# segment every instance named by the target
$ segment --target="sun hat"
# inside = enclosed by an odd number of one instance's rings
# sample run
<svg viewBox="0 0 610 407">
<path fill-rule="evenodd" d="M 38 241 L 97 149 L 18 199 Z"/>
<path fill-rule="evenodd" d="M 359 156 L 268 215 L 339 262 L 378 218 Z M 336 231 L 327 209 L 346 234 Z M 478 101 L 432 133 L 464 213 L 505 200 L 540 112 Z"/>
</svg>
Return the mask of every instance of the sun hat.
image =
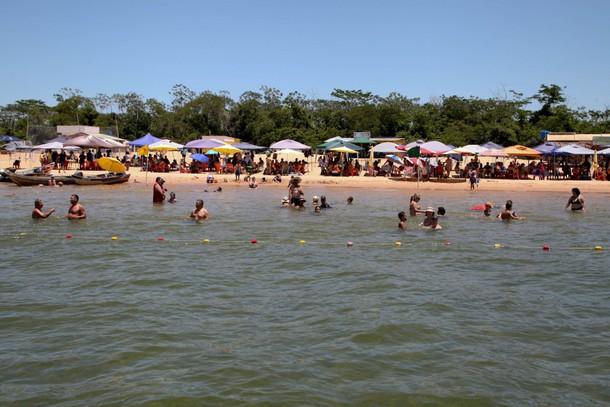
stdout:
<svg viewBox="0 0 610 407">
<path fill-rule="evenodd" d="M 427 207 L 425 211 L 426 213 L 430 212 L 434 213 L 434 209 L 431 207 Z"/>
</svg>

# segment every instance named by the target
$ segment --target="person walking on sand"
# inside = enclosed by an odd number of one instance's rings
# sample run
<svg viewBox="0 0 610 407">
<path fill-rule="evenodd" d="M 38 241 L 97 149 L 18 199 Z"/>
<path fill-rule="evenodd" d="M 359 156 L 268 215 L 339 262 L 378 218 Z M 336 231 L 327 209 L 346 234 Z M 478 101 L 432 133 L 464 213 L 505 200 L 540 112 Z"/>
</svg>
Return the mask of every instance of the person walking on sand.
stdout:
<svg viewBox="0 0 610 407">
<path fill-rule="evenodd" d="M 195 209 L 191 212 L 190 217 L 191 218 L 195 219 L 197 221 L 202 221 L 208 219 L 208 213 L 207 209 L 204 208 L 204 204 L 203 200 L 199 199 L 195 201 Z"/>
<path fill-rule="evenodd" d="M 153 203 L 157 204 L 161 204 L 164 203 L 165 199 L 165 192 L 167 191 L 163 186 L 165 182 L 165 180 L 161 177 L 157 177 L 155 181 L 155 183 L 153 187 Z"/>
<path fill-rule="evenodd" d="M 75 220 L 84 219 L 87 217 L 85 209 L 79 202 L 79 196 L 76 194 L 72 194 L 70 198 L 70 203 L 71 205 L 68 211 L 67 219 Z"/>
<path fill-rule="evenodd" d="M 49 211 L 45 212 L 42 211 L 43 205 L 44 205 L 42 200 L 40 199 L 36 199 L 34 204 L 35 206 L 34 210 L 32 212 L 32 218 L 38 219 L 42 219 L 47 218 L 53 213 L 55 212 L 55 208 L 51 208 Z"/>
</svg>

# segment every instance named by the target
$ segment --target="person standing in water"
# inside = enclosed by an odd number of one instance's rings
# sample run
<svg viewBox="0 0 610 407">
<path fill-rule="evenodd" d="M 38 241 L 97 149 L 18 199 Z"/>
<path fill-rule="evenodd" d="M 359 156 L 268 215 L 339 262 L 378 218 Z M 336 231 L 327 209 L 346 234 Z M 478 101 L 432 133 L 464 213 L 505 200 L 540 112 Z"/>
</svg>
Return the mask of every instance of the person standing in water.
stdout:
<svg viewBox="0 0 610 407">
<path fill-rule="evenodd" d="M 399 229 L 404 230 L 407 228 L 407 219 L 406 215 L 404 211 L 402 211 L 398 213 L 398 216 L 399 220 L 398 227 Z"/>
<path fill-rule="evenodd" d="M 498 218 L 505 221 L 516 220 L 523 220 L 526 218 L 524 217 L 518 216 L 512 209 L 512 204 L 513 206 L 512 200 L 507 200 L 505 207 L 497 216 L 497 218 Z"/>
<path fill-rule="evenodd" d="M 164 203 L 165 199 L 165 192 L 167 191 L 163 186 L 165 182 L 165 180 L 161 177 L 157 177 L 155 181 L 155 183 L 153 187 L 153 203 L 157 204 L 161 204 Z"/>
<path fill-rule="evenodd" d="M 35 203 L 35 208 L 32 212 L 32 218 L 38 219 L 42 219 L 47 218 L 53 213 L 55 212 L 55 208 L 51 208 L 49 211 L 45 212 L 42 211 L 43 205 L 44 205 L 42 200 L 40 199 L 36 199 L 34 205 Z"/>
<path fill-rule="evenodd" d="M 76 194 L 72 194 L 70 198 L 70 203 L 71 205 L 69 209 L 68 214 L 66 218 L 73 220 L 86 219 L 87 215 L 85 209 L 79 202 L 79 196 Z"/>
<path fill-rule="evenodd" d="M 410 217 L 411 216 L 415 216 L 419 213 L 423 213 L 426 211 L 422 211 L 419 203 L 421 198 L 418 194 L 415 194 L 410 197 L 409 210 Z"/>
<path fill-rule="evenodd" d="M 569 199 L 567 204 L 565 208 L 571 208 L 572 211 L 584 211 L 584 199 L 581 194 L 579 188 L 572 188 L 572 195 Z"/>
<path fill-rule="evenodd" d="M 208 218 L 208 213 L 207 209 L 204 208 L 204 204 L 203 200 L 199 199 L 195 201 L 195 209 L 191 212 L 190 217 L 191 218 L 195 219 L 197 221 L 207 220 Z"/>
</svg>

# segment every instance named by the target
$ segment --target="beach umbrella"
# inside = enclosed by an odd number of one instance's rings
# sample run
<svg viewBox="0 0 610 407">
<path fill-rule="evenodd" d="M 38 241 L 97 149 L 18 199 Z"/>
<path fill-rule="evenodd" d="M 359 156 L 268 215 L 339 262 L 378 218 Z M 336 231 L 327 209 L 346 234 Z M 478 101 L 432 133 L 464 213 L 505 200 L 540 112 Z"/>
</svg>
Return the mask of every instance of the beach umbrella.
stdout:
<svg viewBox="0 0 610 407">
<path fill-rule="evenodd" d="M 570 144 L 559 148 L 554 152 L 559 155 L 565 154 L 568 155 L 592 155 L 594 154 L 594 150 L 578 145 L 574 144 Z"/>
<path fill-rule="evenodd" d="M 398 156 L 391 154 L 390 155 L 386 155 L 386 159 L 387 158 L 395 163 L 400 165 L 404 165 L 404 162 L 402 158 Z"/>
<path fill-rule="evenodd" d="M 294 155 L 303 155 L 303 153 L 304 152 L 291 149 L 286 149 L 283 149 L 276 152 L 277 154 Z"/>
<path fill-rule="evenodd" d="M 193 140 L 188 142 L 185 146 L 187 148 L 208 149 L 217 147 L 226 144 L 218 140 L 212 139 L 205 140 L 201 139 L 196 139 L 198 140 Z"/>
<path fill-rule="evenodd" d="M 177 151 L 185 147 L 181 144 L 173 142 L 169 140 L 161 140 L 161 141 L 154 143 L 148 145 L 148 149 L 151 151 Z"/>
<path fill-rule="evenodd" d="M 233 154 L 241 152 L 241 150 L 229 144 L 223 144 L 223 145 L 216 147 L 214 147 L 214 150 L 222 154 Z"/>
<path fill-rule="evenodd" d="M 115 158 L 109 157 L 104 157 L 97 159 L 98 166 L 106 171 L 110 172 L 121 173 L 125 173 L 126 169 L 125 165 Z"/>
<path fill-rule="evenodd" d="M 284 149 L 299 150 L 308 150 L 312 148 L 309 146 L 293 140 L 287 139 L 285 139 L 277 142 L 271 145 L 269 149 L 280 150 Z"/>
<path fill-rule="evenodd" d="M 203 163 L 207 163 L 209 162 L 209 158 L 204 154 L 192 154 L 191 158 L 193 159 L 191 160 L 197 161 Z"/>
<path fill-rule="evenodd" d="M 610 148 L 606 148 L 606 149 L 601 150 L 597 152 L 597 154 L 602 155 L 610 155 Z"/>
<path fill-rule="evenodd" d="M 410 149 L 421 145 L 425 143 L 424 141 L 420 139 L 406 144 L 407 145 L 403 145 L 399 146 L 400 151 L 401 150 L 405 150 L 406 151 Z"/>
<path fill-rule="evenodd" d="M 487 149 L 491 149 L 495 150 L 497 149 L 501 149 L 505 148 L 503 146 L 493 142 L 489 141 L 481 145 L 483 147 Z"/>
<path fill-rule="evenodd" d="M 557 145 L 554 143 L 547 142 L 534 147 L 534 151 L 535 150 L 543 154 L 547 154 L 549 155 L 555 153 L 557 149 Z"/>
<path fill-rule="evenodd" d="M 357 151 L 354 150 L 345 146 L 343 146 L 339 147 L 331 148 L 330 151 L 338 152 L 340 153 L 344 153 L 357 154 Z"/>
<path fill-rule="evenodd" d="M 420 154 L 425 155 L 432 155 L 437 156 L 447 152 L 451 150 L 452 148 L 441 142 L 437 141 L 430 141 L 419 145 Z"/>
<path fill-rule="evenodd" d="M 478 155 L 481 157 L 508 157 L 508 154 L 502 149 L 487 149 L 485 150 Z"/>
<path fill-rule="evenodd" d="M 79 150 L 81 148 L 74 146 L 64 146 L 64 144 L 60 142 L 51 142 L 34 146 L 32 146 L 33 151 L 34 150 L 67 150 L 71 151 L 75 150 Z"/>
<path fill-rule="evenodd" d="M 21 139 L 17 137 L 9 135 L 4 135 L 0 136 L 0 142 L 4 142 L 6 143 L 16 141 L 21 141 Z"/>
<path fill-rule="evenodd" d="M 137 147 L 140 147 L 151 144 L 161 141 L 161 139 L 156 137 L 149 133 L 147 133 L 147 134 L 135 140 L 128 142 L 129 145 Z"/>
<path fill-rule="evenodd" d="M 390 154 L 394 153 L 398 153 L 402 152 L 401 150 L 397 148 L 398 144 L 391 142 L 383 142 L 372 147 L 373 152 L 378 153 Z"/>
<path fill-rule="evenodd" d="M 240 142 L 240 143 L 231 144 L 235 147 L 240 149 L 241 150 L 251 151 L 252 150 L 263 150 L 267 148 L 265 147 L 259 146 L 244 142 Z"/>
<path fill-rule="evenodd" d="M 504 152 L 509 156 L 520 157 L 527 157 L 531 158 L 540 157 L 541 153 L 531 148 L 525 146 L 519 145 L 515 145 L 510 147 L 504 148 Z"/>
<path fill-rule="evenodd" d="M 472 145 L 467 145 L 445 152 L 445 154 L 454 154 L 471 155 L 475 155 L 480 154 L 484 151 L 488 149 L 487 148 L 474 144 L 470 144 Z"/>
<path fill-rule="evenodd" d="M 110 140 L 106 140 L 100 137 L 93 135 L 82 134 L 78 136 L 69 138 L 64 141 L 64 146 L 76 146 L 80 147 L 101 148 L 107 148 L 107 149 L 124 147 L 123 145 L 117 142 Z"/>
<path fill-rule="evenodd" d="M 219 155 L 219 152 L 218 152 L 213 149 L 206 151 L 206 155 Z"/>
<path fill-rule="evenodd" d="M 149 154 L 149 150 L 148 146 L 142 146 L 137 150 L 137 154 L 140 156 L 148 156 Z"/>
</svg>

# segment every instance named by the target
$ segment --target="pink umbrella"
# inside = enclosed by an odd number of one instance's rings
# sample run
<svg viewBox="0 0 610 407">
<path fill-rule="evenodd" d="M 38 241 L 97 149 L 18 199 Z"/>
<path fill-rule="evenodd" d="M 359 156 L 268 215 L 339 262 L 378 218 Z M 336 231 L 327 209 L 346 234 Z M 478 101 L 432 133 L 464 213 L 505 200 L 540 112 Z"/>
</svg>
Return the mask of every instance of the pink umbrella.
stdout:
<svg viewBox="0 0 610 407">
<path fill-rule="evenodd" d="M 125 147 L 121 144 L 110 140 L 106 140 L 100 137 L 92 135 L 87 135 L 83 134 L 72 138 L 67 139 L 64 143 L 64 145 L 69 146 L 87 147 L 98 148 L 118 148 Z"/>
<path fill-rule="evenodd" d="M 508 157 L 508 154 L 502 149 L 488 149 L 486 150 L 485 150 L 478 155 L 481 157 Z"/>
</svg>

